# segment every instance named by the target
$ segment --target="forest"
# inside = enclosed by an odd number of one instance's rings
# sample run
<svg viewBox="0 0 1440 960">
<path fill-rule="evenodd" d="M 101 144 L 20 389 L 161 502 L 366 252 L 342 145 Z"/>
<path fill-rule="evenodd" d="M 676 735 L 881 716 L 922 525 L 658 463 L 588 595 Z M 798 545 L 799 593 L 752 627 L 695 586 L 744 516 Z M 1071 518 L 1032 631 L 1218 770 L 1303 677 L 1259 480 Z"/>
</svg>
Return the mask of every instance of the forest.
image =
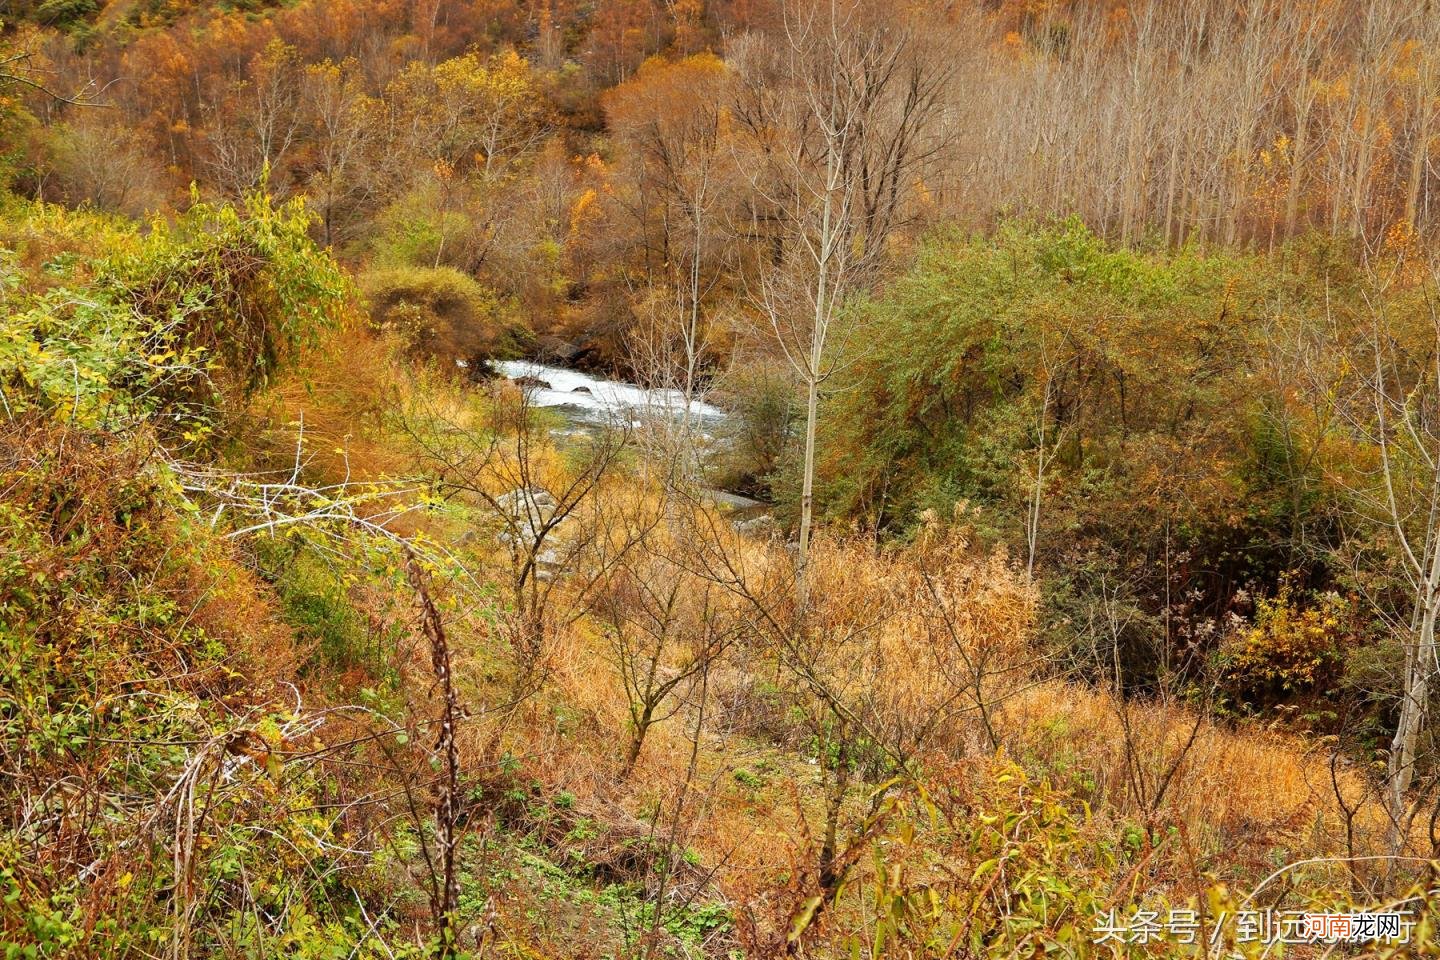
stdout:
<svg viewBox="0 0 1440 960">
<path fill-rule="evenodd" d="M 1440 958 L 1440 3 L 1417 0 L 0 0 L 0 957 L 162 960 L 895 960 Z"/>
</svg>

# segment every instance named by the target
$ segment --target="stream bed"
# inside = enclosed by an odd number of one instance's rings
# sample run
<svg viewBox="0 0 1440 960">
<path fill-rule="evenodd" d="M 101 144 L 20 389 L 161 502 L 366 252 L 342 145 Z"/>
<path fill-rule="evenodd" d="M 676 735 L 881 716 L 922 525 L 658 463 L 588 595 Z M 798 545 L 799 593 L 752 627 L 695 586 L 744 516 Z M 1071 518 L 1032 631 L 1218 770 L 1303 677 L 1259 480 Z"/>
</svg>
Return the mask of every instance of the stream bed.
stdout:
<svg viewBox="0 0 1440 960">
<path fill-rule="evenodd" d="M 616 417 L 634 420 L 644 415 L 662 412 L 677 416 L 684 410 L 684 399 L 681 391 L 662 389 L 647 389 L 634 384 L 592 376 L 575 370 L 545 365 L 526 360 L 498 361 L 492 365 L 502 375 L 513 380 L 530 380 L 532 402 L 537 406 L 558 408 L 573 419 L 590 422 L 600 422 Z M 726 411 L 697 399 L 689 404 L 692 415 L 698 418 L 703 429 L 709 430 L 727 419 Z"/>
<path fill-rule="evenodd" d="M 512 380 L 522 380 L 530 389 L 531 402 L 538 407 L 552 408 L 581 428 L 620 419 L 636 424 L 641 418 L 658 414 L 678 416 L 684 408 L 684 394 L 676 390 L 643 388 L 635 384 L 593 376 L 579 371 L 525 360 L 497 361 L 492 365 L 499 374 Z M 768 504 L 734 493 L 716 489 L 704 489 L 703 493 L 737 518 L 754 517 L 769 510 Z M 726 410 L 700 400 L 691 400 L 690 411 L 703 438 L 711 443 L 729 416 Z"/>
</svg>

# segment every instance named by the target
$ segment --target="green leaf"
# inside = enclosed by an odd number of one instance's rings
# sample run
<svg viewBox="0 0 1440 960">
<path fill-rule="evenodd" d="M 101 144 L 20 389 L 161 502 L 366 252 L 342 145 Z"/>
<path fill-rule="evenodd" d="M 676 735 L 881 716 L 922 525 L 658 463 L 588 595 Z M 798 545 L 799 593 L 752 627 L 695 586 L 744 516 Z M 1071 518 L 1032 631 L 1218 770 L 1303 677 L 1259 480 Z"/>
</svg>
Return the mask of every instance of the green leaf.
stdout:
<svg viewBox="0 0 1440 960">
<path fill-rule="evenodd" d="M 823 896 L 815 895 L 806 900 L 792 921 L 789 933 L 787 937 L 787 943 L 796 943 L 812 923 L 818 909 L 823 901 Z"/>
</svg>

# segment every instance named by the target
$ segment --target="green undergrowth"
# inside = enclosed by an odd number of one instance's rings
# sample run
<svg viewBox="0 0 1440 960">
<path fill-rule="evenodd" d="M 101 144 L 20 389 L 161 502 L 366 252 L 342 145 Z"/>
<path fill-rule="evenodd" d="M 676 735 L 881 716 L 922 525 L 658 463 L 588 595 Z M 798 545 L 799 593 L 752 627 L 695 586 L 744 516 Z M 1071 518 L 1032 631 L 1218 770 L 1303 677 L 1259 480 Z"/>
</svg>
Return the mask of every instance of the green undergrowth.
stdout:
<svg viewBox="0 0 1440 960">
<path fill-rule="evenodd" d="M 327 957 L 370 956 L 392 919 L 369 925 L 345 878 L 356 866 L 341 823 L 323 799 L 337 787 L 330 770 L 307 759 L 319 730 L 297 685 L 305 639 L 293 627 L 308 624 L 334 639 L 348 623 L 333 611 L 279 595 L 260 578 L 226 530 L 200 510 L 178 457 L 212 464 L 213 438 L 228 430 L 230 415 L 300 347 L 343 321 L 350 283 L 307 238 L 308 214 L 297 204 L 276 207 L 258 195 L 241 208 L 197 203 L 176 219 L 141 226 L 93 214 L 7 200 L 0 226 L 0 599 L 0 807 L 0 954 L 11 957 L 202 955 Z"/>
</svg>

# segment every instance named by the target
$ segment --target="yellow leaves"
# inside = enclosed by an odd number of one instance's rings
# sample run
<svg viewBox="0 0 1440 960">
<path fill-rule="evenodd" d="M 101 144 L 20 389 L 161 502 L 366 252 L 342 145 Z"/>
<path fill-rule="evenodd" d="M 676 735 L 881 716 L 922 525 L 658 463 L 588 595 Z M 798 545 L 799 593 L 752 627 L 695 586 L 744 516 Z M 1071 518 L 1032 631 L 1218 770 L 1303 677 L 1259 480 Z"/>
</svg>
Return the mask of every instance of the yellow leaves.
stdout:
<svg viewBox="0 0 1440 960">
<path fill-rule="evenodd" d="M 724 99 L 722 95 L 729 68 L 712 53 L 700 53 L 674 62 L 653 56 L 628 80 L 606 92 L 600 99 L 610 125 L 621 134 L 644 132 L 647 136 L 661 130 L 663 136 L 681 133 L 693 127 L 704 127 L 716 121 L 723 112 L 717 105 Z"/>
<path fill-rule="evenodd" d="M 594 188 L 587 188 L 576 200 L 572 206 L 570 213 L 569 223 L 571 234 L 578 234 L 587 212 L 593 205 L 598 195 Z"/>
<path fill-rule="evenodd" d="M 341 76 L 341 67 L 329 59 L 322 62 L 305 65 L 305 72 L 307 77 L 316 80 L 333 83 L 338 81 Z"/>
<path fill-rule="evenodd" d="M 496 159 L 511 155 L 535 138 L 544 120 L 544 103 L 528 61 L 511 51 L 485 59 L 473 52 L 430 66 L 414 60 L 389 84 L 384 97 L 404 119 L 412 147 L 432 157 L 443 157 L 454 165 L 474 159 L 488 171 Z"/>
<path fill-rule="evenodd" d="M 576 158 L 577 164 L 582 168 L 582 172 L 585 173 L 603 176 L 607 173 L 607 168 L 602 158 L 596 153 L 592 153 L 582 158 Z"/>
<path fill-rule="evenodd" d="M 975 870 L 971 879 L 973 883 L 978 882 L 990 873 L 996 871 L 1001 863 L 1000 858 L 991 858 L 980 863 Z"/>
<path fill-rule="evenodd" d="M 1403 218 L 1393 223 L 1386 232 L 1384 243 L 1386 252 L 1392 255 L 1401 256 L 1410 252 L 1417 246 L 1418 234 L 1413 224 Z"/>
<path fill-rule="evenodd" d="M 632 77 L 617 87 L 616 92 L 626 88 L 633 90 L 649 84 L 657 84 L 678 79 L 694 81 L 699 78 L 723 76 L 727 69 L 724 61 L 714 54 L 707 51 L 672 61 L 658 55 L 647 58 Z"/>
<path fill-rule="evenodd" d="M 483 63 L 477 54 L 471 53 L 442 62 L 433 68 L 432 78 L 442 96 L 463 95 L 474 99 L 476 108 L 482 112 L 502 107 L 511 101 L 534 95 L 533 79 L 528 62 L 512 52 L 491 57 L 488 63 Z"/>
<path fill-rule="evenodd" d="M 1407 219 L 1401 218 L 1390 225 L 1385 234 L 1383 250 L 1386 256 L 1394 261 L 1395 267 L 1394 279 L 1400 287 L 1412 287 L 1424 284 L 1430 276 L 1422 238 L 1414 224 Z"/>
<path fill-rule="evenodd" d="M 914 181 L 912 185 L 917 202 L 924 207 L 933 207 L 935 202 L 933 195 L 924 179 L 918 176 Z"/>
<path fill-rule="evenodd" d="M 1306 688 L 1322 680 L 1326 670 L 1334 661 L 1340 649 L 1348 606 L 1341 598 L 1331 595 L 1321 598 L 1319 605 L 1303 607 L 1296 601 L 1289 586 L 1284 584 L 1276 597 L 1259 601 L 1254 625 L 1242 630 L 1231 646 L 1229 673 L 1243 686 L 1261 687 L 1266 684 L 1279 684 L 1285 690 Z"/>
<path fill-rule="evenodd" d="M 1324 100 L 1335 102 L 1349 101 L 1351 94 L 1350 78 L 1348 74 L 1343 74 L 1329 84 L 1322 87 L 1321 95 Z"/>
</svg>

